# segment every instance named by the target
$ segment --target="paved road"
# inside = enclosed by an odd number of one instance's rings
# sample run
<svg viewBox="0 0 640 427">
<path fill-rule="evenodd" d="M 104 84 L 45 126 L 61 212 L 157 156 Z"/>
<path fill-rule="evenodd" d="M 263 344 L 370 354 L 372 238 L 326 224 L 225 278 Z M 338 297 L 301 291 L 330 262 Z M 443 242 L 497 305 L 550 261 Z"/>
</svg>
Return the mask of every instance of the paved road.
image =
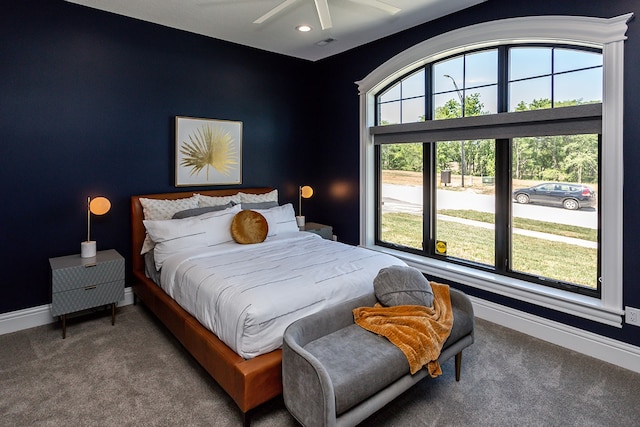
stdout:
<svg viewBox="0 0 640 427">
<path fill-rule="evenodd" d="M 513 216 L 579 226 L 597 229 L 597 211 L 593 209 L 583 209 L 575 211 L 566 210 L 562 208 L 528 204 L 524 205 L 513 203 Z M 422 187 L 387 184 L 383 184 L 383 195 L 384 211 L 408 212 L 418 214 L 422 212 Z M 488 212 L 495 212 L 494 196 L 477 194 L 471 190 L 463 191 L 454 191 L 438 189 L 437 194 L 438 209 L 467 209 L 472 208 L 479 211 Z"/>
</svg>

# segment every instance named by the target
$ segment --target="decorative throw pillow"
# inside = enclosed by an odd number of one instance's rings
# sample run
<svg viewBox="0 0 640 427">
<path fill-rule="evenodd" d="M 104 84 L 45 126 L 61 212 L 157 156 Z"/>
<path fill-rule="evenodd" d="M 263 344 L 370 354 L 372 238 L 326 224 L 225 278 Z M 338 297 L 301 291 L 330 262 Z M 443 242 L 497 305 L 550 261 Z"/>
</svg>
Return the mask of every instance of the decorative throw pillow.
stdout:
<svg viewBox="0 0 640 427">
<path fill-rule="evenodd" d="M 433 292 L 430 284 L 427 278 L 418 270 L 412 267 L 395 265 L 381 269 L 374 280 L 374 290 L 377 298 L 380 303 L 385 306 L 412 305 L 420 305 L 429 307 L 433 306 Z"/>
<path fill-rule="evenodd" d="M 231 235 L 236 242 L 242 244 L 251 244 L 263 242 L 267 236 L 269 227 L 266 218 L 258 212 L 249 210 L 243 210 L 236 214 L 233 219 L 231 225 Z"/>
<path fill-rule="evenodd" d="M 274 201 L 268 201 L 264 202 L 257 202 L 253 203 L 249 202 L 245 202 L 241 203 L 242 209 L 249 210 L 264 209 L 268 209 L 279 206 L 278 205 L 278 203 Z"/>
<path fill-rule="evenodd" d="M 239 192 L 240 200 L 241 203 L 256 203 L 272 201 L 278 202 L 278 193 L 277 189 L 270 192 L 262 194 L 254 194 Z"/>
<path fill-rule="evenodd" d="M 174 214 L 179 211 L 198 207 L 198 195 L 194 195 L 190 197 L 172 200 L 164 199 L 158 199 L 140 198 L 139 200 L 142 206 L 144 215 L 144 219 L 151 220 L 160 220 L 171 219 Z"/>
<path fill-rule="evenodd" d="M 196 194 L 198 197 L 198 207 L 202 207 L 215 206 L 225 205 L 229 203 L 237 204 L 241 203 L 241 199 L 239 194 L 232 195 L 228 196 L 208 196 L 200 194 Z"/>
<path fill-rule="evenodd" d="M 189 209 L 177 212 L 173 215 L 172 219 L 181 219 L 200 215 L 211 212 L 224 210 L 230 208 L 235 205 L 231 202 L 223 205 L 211 206 L 206 206 L 194 208 Z"/>
<path fill-rule="evenodd" d="M 166 220 L 171 219 L 176 212 L 184 210 L 198 207 L 198 195 L 194 195 L 190 197 L 172 200 L 164 199 L 160 199 L 140 198 L 139 200 L 142 207 L 145 220 Z M 154 242 L 146 235 L 140 255 L 144 254 L 154 247 Z"/>
</svg>

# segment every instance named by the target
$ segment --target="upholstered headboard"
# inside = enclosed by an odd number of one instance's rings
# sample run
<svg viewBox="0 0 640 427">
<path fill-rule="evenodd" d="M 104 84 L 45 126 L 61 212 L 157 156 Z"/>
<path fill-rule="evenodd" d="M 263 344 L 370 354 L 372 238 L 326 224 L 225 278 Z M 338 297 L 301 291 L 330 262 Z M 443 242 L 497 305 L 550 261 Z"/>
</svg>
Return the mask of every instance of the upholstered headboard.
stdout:
<svg viewBox="0 0 640 427">
<path fill-rule="evenodd" d="M 131 196 L 131 225 L 132 237 L 132 267 L 134 274 L 137 272 L 144 274 L 144 257 L 140 254 L 144 240 L 145 240 L 146 230 L 143 223 L 144 215 L 142 207 L 139 200 L 140 198 L 161 199 L 173 200 L 190 197 L 197 193 L 208 196 L 226 196 L 233 195 L 239 192 L 258 194 L 262 194 L 270 192 L 274 188 L 266 187 L 258 187 L 256 188 L 241 188 L 231 189 L 209 190 L 152 194 Z"/>
</svg>

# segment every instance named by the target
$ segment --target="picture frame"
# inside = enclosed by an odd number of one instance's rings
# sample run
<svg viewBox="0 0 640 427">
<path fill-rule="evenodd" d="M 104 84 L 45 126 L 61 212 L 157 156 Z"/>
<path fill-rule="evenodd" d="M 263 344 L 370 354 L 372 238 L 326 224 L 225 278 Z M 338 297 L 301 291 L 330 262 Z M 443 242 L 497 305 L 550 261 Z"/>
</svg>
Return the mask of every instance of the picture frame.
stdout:
<svg viewBox="0 0 640 427">
<path fill-rule="evenodd" d="M 242 122 L 225 120 L 176 116 L 175 121 L 175 187 L 192 186 L 233 185 L 242 183 Z"/>
</svg>

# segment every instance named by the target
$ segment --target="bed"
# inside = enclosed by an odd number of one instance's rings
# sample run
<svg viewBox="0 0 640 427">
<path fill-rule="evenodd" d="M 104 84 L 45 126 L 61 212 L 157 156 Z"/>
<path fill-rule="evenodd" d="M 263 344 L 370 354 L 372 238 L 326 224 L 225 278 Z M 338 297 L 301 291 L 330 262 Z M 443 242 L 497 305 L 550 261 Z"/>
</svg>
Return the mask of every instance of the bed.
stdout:
<svg viewBox="0 0 640 427">
<path fill-rule="evenodd" d="M 198 250 L 188 249 L 167 257 L 160 266 L 160 276 L 151 278 L 149 263 L 141 253 L 141 248 L 147 244 L 147 229 L 144 223 L 144 210 L 140 200 L 176 201 L 189 200 L 196 194 L 216 199 L 241 192 L 258 198 L 275 192 L 265 187 L 154 194 L 131 197 L 131 208 L 133 289 L 136 301 L 140 300 L 153 312 L 188 351 L 236 403 L 241 411 L 244 425 L 249 426 L 252 410 L 282 393 L 281 354 L 280 348 L 284 328 L 295 320 L 372 290 L 371 280 L 382 266 L 403 263 L 397 259 L 360 248 L 324 240 L 312 233 L 290 232 L 268 236 L 262 244 L 246 245 L 228 242 Z M 278 288 L 284 288 L 284 295 L 294 295 L 291 286 L 298 283 L 297 275 L 311 277 L 317 284 L 296 297 L 296 309 L 286 309 L 275 299 L 270 300 L 272 282 L 278 282 Z M 183 290 L 191 286 L 203 295 L 207 294 L 201 284 L 204 276 L 224 275 L 226 281 L 222 293 L 197 298 Z M 278 277 L 283 274 L 277 259 L 284 259 L 297 268 L 296 276 Z M 202 313 L 211 311 L 215 316 L 222 306 L 228 306 L 231 314 L 225 314 L 211 320 Z M 333 281 L 342 274 L 350 278 L 349 283 Z M 332 251 L 336 266 L 316 265 L 331 261 Z M 260 337 L 262 341 L 250 341 L 249 336 Z M 307 250 L 314 251 L 311 257 L 305 255 Z M 213 293 L 220 286 L 209 286 Z M 191 279 L 186 278 L 185 271 L 189 271 Z M 243 274 L 234 274 L 232 267 Z M 240 306 L 234 310 L 236 299 Z M 356 286 L 350 283 L 363 281 Z M 209 300 L 217 300 L 206 305 Z"/>
</svg>

